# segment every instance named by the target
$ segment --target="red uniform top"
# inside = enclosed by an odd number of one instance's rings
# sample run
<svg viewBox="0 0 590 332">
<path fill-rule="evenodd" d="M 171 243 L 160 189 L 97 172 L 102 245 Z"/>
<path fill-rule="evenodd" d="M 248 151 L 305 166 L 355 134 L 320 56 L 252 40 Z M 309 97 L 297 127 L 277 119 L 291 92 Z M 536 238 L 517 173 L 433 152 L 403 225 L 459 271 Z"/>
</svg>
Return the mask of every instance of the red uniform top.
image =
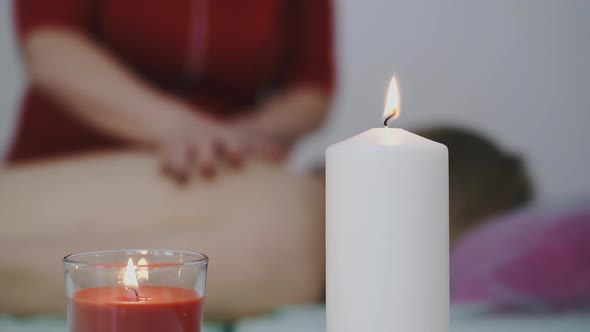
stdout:
<svg viewBox="0 0 590 332">
<path fill-rule="evenodd" d="M 190 102 L 203 106 L 219 115 L 227 115 L 255 104 L 264 93 L 276 89 L 286 89 L 299 83 L 310 83 L 330 91 L 333 85 L 332 30 L 331 0 L 176 0 L 172 1 L 148 0 L 53 0 L 49 1 L 19 0 L 15 3 L 15 15 L 21 38 L 39 27 L 55 26 L 71 28 L 84 33 L 97 41 L 127 65 L 139 76 L 165 91 L 180 96 Z M 19 127 L 8 159 L 13 162 L 101 148 L 119 146 L 123 143 L 79 121 L 60 107 L 58 103 L 34 88 L 30 88 L 23 102 Z"/>
</svg>

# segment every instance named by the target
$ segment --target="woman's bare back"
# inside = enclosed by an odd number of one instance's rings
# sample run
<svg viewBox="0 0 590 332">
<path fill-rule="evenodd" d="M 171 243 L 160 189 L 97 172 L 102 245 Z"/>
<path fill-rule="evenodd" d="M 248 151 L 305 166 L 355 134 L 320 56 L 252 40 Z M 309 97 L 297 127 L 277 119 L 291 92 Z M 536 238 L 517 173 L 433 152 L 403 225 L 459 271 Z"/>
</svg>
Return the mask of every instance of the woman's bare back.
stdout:
<svg viewBox="0 0 590 332">
<path fill-rule="evenodd" d="M 270 310 L 281 304 L 307 302 L 319 297 L 323 284 L 323 190 L 321 182 L 311 176 L 292 173 L 279 166 L 255 162 L 248 163 L 240 170 L 224 169 L 214 180 L 194 179 L 185 186 L 180 186 L 160 174 L 156 161 L 150 155 L 137 152 L 96 154 L 29 165 L 3 170 L 0 174 L 0 291 L 0 311 L 18 313 L 50 312 L 60 310 L 63 304 L 61 257 L 70 252 L 123 248 L 175 248 L 202 251 L 211 257 L 206 307 L 207 315 L 213 318 L 232 319 L 243 315 Z"/>
</svg>

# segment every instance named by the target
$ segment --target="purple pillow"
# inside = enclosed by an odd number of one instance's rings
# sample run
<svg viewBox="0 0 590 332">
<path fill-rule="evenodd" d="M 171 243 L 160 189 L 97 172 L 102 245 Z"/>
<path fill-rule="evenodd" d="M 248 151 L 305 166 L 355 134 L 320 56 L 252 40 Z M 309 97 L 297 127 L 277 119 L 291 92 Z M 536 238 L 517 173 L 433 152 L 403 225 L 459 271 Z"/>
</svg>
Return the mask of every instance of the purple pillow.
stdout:
<svg viewBox="0 0 590 332">
<path fill-rule="evenodd" d="M 490 304 L 499 309 L 533 310 L 538 309 L 564 309 L 590 305 L 590 200 L 582 204 L 578 203 L 559 207 L 531 208 L 492 219 L 463 237 L 452 250 L 451 259 L 451 299 L 453 303 L 481 303 Z"/>
</svg>

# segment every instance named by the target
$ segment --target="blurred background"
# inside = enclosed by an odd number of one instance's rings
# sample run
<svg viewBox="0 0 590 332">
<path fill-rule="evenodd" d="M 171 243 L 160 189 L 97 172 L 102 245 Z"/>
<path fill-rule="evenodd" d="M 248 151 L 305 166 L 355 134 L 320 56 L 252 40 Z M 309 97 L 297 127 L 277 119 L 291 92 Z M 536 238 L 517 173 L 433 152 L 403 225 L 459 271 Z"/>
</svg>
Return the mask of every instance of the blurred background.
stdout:
<svg viewBox="0 0 590 332">
<path fill-rule="evenodd" d="M 590 154 L 586 145 L 590 138 L 587 126 L 590 122 L 590 67 L 587 62 L 590 57 L 590 44 L 587 39 L 590 28 L 586 15 L 590 9 L 590 3 L 583 0 L 566 0 L 480 1 L 458 0 L 451 3 L 437 3 L 409 1 L 373 1 L 370 5 L 351 0 L 340 0 L 337 4 L 337 55 L 339 71 L 338 89 L 332 115 L 328 125 L 302 143 L 293 158 L 296 165 L 307 165 L 322 158 L 324 149 L 330 144 L 372 127 L 379 126 L 386 86 L 392 73 L 398 74 L 402 91 L 402 114 L 396 124 L 407 129 L 442 123 L 468 126 L 489 134 L 502 146 L 525 155 L 540 200 L 590 193 L 590 182 L 587 171 L 590 167 Z M 16 111 L 25 82 L 25 78 L 16 49 L 9 0 L 0 3 L 0 87 L 0 140 L 2 149 L 6 149 L 16 118 Z"/>
<path fill-rule="evenodd" d="M 560 209 L 536 214 L 561 216 L 563 202 L 574 202 L 577 219 L 588 235 L 588 198 L 590 194 L 590 129 L 590 41 L 589 0 L 511 0 L 483 1 L 463 0 L 447 1 L 377 0 L 373 1 L 335 0 L 336 50 L 338 77 L 334 103 L 327 124 L 299 142 L 289 162 L 294 169 L 305 170 L 322 161 L 325 147 L 370 128 L 380 126 L 386 86 L 392 74 L 396 74 L 401 85 L 402 112 L 395 125 L 409 130 L 444 125 L 468 128 L 490 138 L 505 150 L 521 156 L 533 183 L 535 203 L 550 206 L 559 202 Z M 6 154 L 18 120 L 18 106 L 27 84 L 14 33 L 11 1 L 2 1 L 0 5 L 0 151 Z M 561 311 L 557 314 L 547 314 L 550 310 L 535 311 L 535 315 L 473 316 L 480 308 L 455 309 L 453 313 L 455 331 L 587 331 L 590 326 L 588 314 L 577 307 L 575 311 Z M 237 327 L 237 331 L 320 331 L 323 318 L 320 307 L 281 310 L 278 315 L 245 320 Z M 580 276 L 587 276 L 589 265 L 587 246 L 578 246 L 582 252 L 568 252 L 565 257 L 583 257 L 572 262 L 574 268 L 586 271 Z M 590 281 L 579 281 L 583 289 Z"/>
</svg>

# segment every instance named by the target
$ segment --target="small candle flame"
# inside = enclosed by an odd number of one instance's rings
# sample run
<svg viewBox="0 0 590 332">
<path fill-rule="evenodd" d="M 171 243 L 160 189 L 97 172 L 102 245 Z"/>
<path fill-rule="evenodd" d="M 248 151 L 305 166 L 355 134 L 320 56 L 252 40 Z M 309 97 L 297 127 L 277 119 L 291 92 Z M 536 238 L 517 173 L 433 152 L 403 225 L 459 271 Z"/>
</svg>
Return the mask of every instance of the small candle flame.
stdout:
<svg viewBox="0 0 590 332">
<path fill-rule="evenodd" d="M 400 94 L 396 77 L 392 76 L 387 92 L 385 106 L 382 119 L 385 127 L 387 127 L 387 123 L 391 120 L 393 120 L 399 117 L 400 111 Z"/>
<path fill-rule="evenodd" d="M 148 267 L 148 263 L 146 259 L 142 257 L 138 262 L 137 270 L 136 275 L 138 281 L 144 281 L 149 280 L 149 273 L 147 267 Z"/>
<path fill-rule="evenodd" d="M 124 270 L 123 279 L 123 283 L 126 288 L 130 288 L 136 290 L 138 289 L 138 282 L 136 274 L 137 267 L 134 263 L 132 259 L 133 258 L 129 258 L 126 268 Z"/>
</svg>

